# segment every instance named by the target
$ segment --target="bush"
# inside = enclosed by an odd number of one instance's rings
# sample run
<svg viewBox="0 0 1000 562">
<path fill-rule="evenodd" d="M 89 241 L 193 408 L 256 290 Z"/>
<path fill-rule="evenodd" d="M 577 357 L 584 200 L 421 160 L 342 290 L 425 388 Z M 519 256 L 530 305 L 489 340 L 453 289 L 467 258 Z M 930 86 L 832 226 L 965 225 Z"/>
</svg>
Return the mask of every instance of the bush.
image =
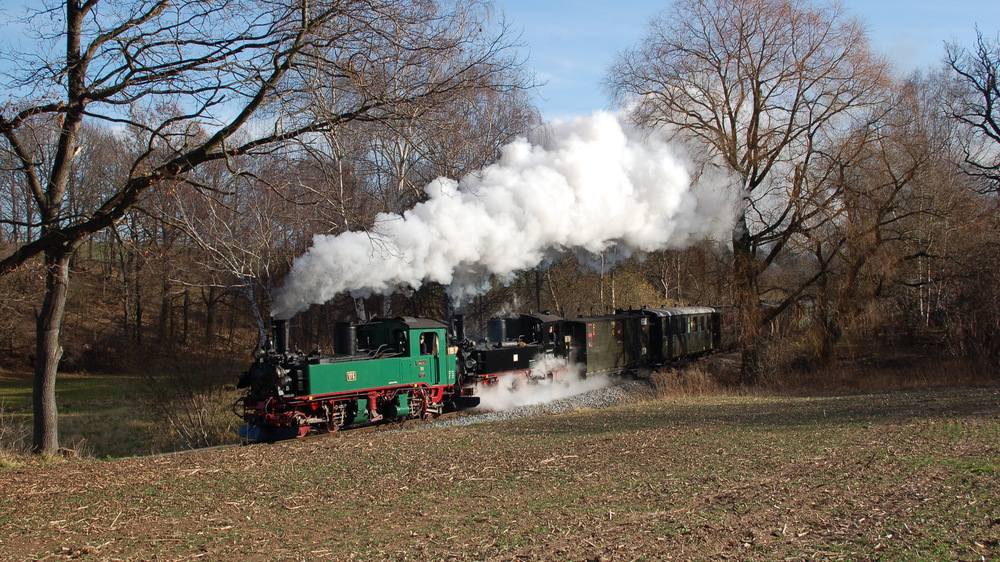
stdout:
<svg viewBox="0 0 1000 562">
<path fill-rule="evenodd" d="M 235 442 L 239 419 L 233 414 L 232 407 L 239 394 L 234 387 L 236 367 L 231 363 L 194 362 L 187 360 L 160 364 L 154 373 L 146 376 L 146 381 L 149 391 L 144 402 L 153 415 L 157 426 L 162 429 L 154 433 L 154 444 L 158 450 L 169 451 L 212 446 Z"/>
<path fill-rule="evenodd" d="M 681 368 L 665 368 L 651 374 L 650 379 L 656 397 L 661 399 L 713 395 L 723 394 L 726 390 L 719 373 L 713 374 L 709 369 L 708 362 L 700 362 Z M 738 364 L 736 368 L 738 377 Z"/>
<path fill-rule="evenodd" d="M 8 411 L 4 406 L 0 405 L 0 466 L 9 466 L 18 464 L 20 458 L 27 456 L 31 450 L 31 429 L 29 424 Z"/>
</svg>

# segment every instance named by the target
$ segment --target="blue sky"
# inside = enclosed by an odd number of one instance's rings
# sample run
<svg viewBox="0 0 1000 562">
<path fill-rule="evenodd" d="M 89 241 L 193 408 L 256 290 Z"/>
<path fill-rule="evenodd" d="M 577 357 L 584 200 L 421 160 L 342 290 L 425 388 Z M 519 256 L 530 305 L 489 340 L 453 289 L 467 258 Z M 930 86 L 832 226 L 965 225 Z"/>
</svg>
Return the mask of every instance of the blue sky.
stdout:
<svg viewBox="0 0 1000 562">
<path fill-rule="evenodd" d="M 616 53 L 637 43 L 643 37 L 648 19 L 670 5 L 670 0 L 495 0 L 496 6 L 504 11 L 513 28 L 523 32 L 522 39 L 530 49 L 529 64 L 535 71 L 538 80 L 547 83 L 539 89 L 537 101 L 545 119 L 566 118 L 608 108 L 609 102 L 601 86 L 601 80 Z M 907 74 L 916 69 L 938 64 L 943 54 L 945 41 L 955 41 L 970 46 L 974 44 L 976 24 L 986 37 L 995 38 L 1000 30 L 1000 1 L 996 0 L 867 0 L 843 0 L 843 5 L 852 13 L 860 16 L 867 22 L 874 48 L 888 56 L 900 73 Z"/>
<path fill-rule="evenodd" d="M 538 90 L 536 99 L 545 119 L 566 118 L 610 107 L 600 83 L 616 53 L 639 42 L 645 33 L 646 25 L 651 16 L 669 7 L 671 0 L 493 0 L 496 8 L 504 12 L 513 29 L 522 32 L 522 39 L 529 49 L 529 64 L 534 70 L 539 81 L 547 83 Z M 852 13 L 861 16 L 868 24 L 873 46 L 892 60 L 901 74 L 940 63 L 945 41 L 955 41 L 970 46 L 974 43 L 976 24 L 987 37 L 995 38 L 1000 30 L 1000 0 L 842 0 L 842 4 Z M 0 0 L 0 16 L 6 8 L 18 14 L 22 6 L 33 0 Z M 8 20 L 0 23 L 0 36 L 11 30 Z"/>
</svg>

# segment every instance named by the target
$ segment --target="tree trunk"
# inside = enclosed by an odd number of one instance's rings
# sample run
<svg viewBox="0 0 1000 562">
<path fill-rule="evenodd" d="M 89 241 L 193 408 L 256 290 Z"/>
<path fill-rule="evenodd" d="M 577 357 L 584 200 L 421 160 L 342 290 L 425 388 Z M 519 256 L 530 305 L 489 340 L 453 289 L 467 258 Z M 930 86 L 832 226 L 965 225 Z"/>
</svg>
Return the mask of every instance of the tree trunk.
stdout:
<svg viewBox="0 0 1000 562">
<path fill-rule="evenodd" d="M 216 329 L 216 305 L 217 303 L 215 286 L 208 286 L 208 296 L 204 295 L 205 288 L 202 289 L 203 298 L 206 313 L 204 329 L 204 336 L 206 345 L 210 346 L 214 344 L 214 336 Z"/>
<path fill-rule="evenodd" d="M 741 383 L 747 385 L 755 385 L 759 380 L 761 368 L 761 355 L 763 342 L 762 317 L 758 291 L 760 268 L 753 250 L 752 239 L 747 227 L 745 214 L 738 217 L 732 238 L 734 258 L 734 300 L 737 308 L 738 332 L 738 345 L 742 355 L 740 378 Z"/>
<path fill-rule="evenodd" d="M 541 297 L 541 277 L 540 272 L 537 267 L 534 271 L 534 282 L 535 304 L 535 311 L 539 312 L 542 310 Z"/>
<path fill-rule="evenodd" d="M 182 322 L 181 342 L 186 345 L 188 343 L 188 339 L 190 319 L 190 308 L 191 306 L 189 289 L 185 287 L 183 295 Z"/>
<path fill-rule="evenodd" d="M 565 311 L 560 303 L 560 300 L 556 291 L 555 286 L 551 274 L 551 269 L 548 269 L 545 276 L 550 295 L 555 313 L 560 315 L 565 316 Z"/>
<path fill-rule="evenodd" d="M 134 292 L 134 304 L 135 308 L 134 319 L 135 323 L 134 332 L 134 347 L 135 351 L 141 352 L 143 347 L 143 306 L 140 277 L 140 271 L 142 266 L 142 262 L 137 252 L 133 256 L 132 264 L 133 272 L 133 280 L 132 285 Z"/>
<path fill-rule="evenodd" d="M 834 351 L 837 337 L 837 332 L 835 316 L 836 312 L 832 307 L 837 306 L 833 301 L 829 280 L 829 276 L 824 275 L 817 281 L 817 297 L 812 315 L 812 320 L 819 339 L 819 347 L 817 351 L 818 359 L 825 365 L 832 364 L 834 357 Z"/>
<path fill-rule="evenodd" d="M 175 326 L 172 317 L 172 305 L 170 293 L 170 287 L 169 276 L 164 276 L 161 285 L 161 296 L 160 309 L 157 327 L 158 339 L 161 345 L 172 346 L 175 342 Z"/>
<path fill-rule="evenodd" d="M 819 354 L 820 360 L 826 365 L 832 364 L 836 358 L 836 345 L 839 340 L 842 333 L 839 323 L 832 315 L 831 313 L 823 312 L 823 318 L 821 322 L 821 338 Z"/>
<path fill-rule="evenodd" d="M 267 335 L 268 326 L 264 319 L 263 312 L 259 303 L 256 299 L 255 289 L 252 276 L 246 275 L 240 275 L 240 289 L 247 301 L 251 311 L 257 324 L 259 341 L 264 341 Z"/>
<path fill-rule="evenodd" d="M 63 352 L 61 344 L 61 334 L 69 284 L 69 265 L 72 249 L 58 248 L 46 253 L 46 284 L 42 307 L 37 317 L 35 374 L 33 390 L 33 418 L 34 422 L 33 453 L 44 455 L 55 455 L 59 449 L 58 432 L 58 421 L 55 390 L 57 371 Z"/>
</svg>

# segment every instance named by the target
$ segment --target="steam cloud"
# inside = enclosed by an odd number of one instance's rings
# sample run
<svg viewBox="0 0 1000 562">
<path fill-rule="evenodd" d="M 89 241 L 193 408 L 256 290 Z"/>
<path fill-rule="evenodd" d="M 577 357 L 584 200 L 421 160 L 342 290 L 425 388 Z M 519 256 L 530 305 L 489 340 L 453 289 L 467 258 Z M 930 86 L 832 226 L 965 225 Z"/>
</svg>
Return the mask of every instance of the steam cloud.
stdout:
<svg viewBox="0 0 1000 562">
<path fill-rule="evenodd" d="M 485 292 L 490 274 L 506 277 L 520 270 L 533 268 L 566 251 L 594 255 L 611 250 L 604 263 L 613 263 L 635 253 L 685 247 L 695 241 L 725 231 L 731 224 L 731 207 L 721 192 L 703 181 L 693 187 L 690 172 L 664 139 L 620 123 L 612 113 L 599 112 L 569 121 L 554 121 L 530 139 L 519 139 L 502 148 L 500 160 L 459 182 L 439 177 L 424 188 L 429 198 L 401 215 L 380 213 L 371 232 L 347 232 L 337 235 L 316 235 L 309 251 L 296 259 L 283 287 L 274 293 L 273 316 L 284 319 L 348 290 L 356 296 L 384 293 L 433 281 L 447 286 L 450 295 L 457 300 Z"/>
<path fill-rule="evenodd" d="M 517 375 L 507 375 L 500 377 L 494 385 L 477 387 L 476 394 L 481 399 L 478 409 L 488 411 L 502 411 L 523 406 L 543 404 L 610 386 L 615 383 L 609 376 L 593 375 L 583 378 L 576 377 L 576 368 L 568 364 L 564 358 L 542 356 L 538 365 L 532 368 L 533 382 L 525 382 Z M 555 378 L 546 377 L 549 372 L 557 373 Z"/>
</svg>

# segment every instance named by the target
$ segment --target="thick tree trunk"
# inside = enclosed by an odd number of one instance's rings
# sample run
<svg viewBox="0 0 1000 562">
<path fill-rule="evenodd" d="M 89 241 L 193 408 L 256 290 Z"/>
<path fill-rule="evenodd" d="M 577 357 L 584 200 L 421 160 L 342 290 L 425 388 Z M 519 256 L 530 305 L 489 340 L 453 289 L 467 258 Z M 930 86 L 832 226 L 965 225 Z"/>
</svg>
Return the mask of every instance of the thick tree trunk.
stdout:
<svg viewBox="0 0 1000 562">
<path fill-rule="evenodd" d="M 69 265 L 72 249 L 59 248 L 46 253 L 46 286 L 42 307 L 37 318 L 35 375 L 33 390 L 33 416 L 34 422 L 33 453 L 44 455 L 55 455 L 58 451 L 58 421 L 55 390 L 56 377 L 63 350 L 61 344 L 61 334 L 69 284 Z"/>
<path fill-rule="evenodd" d="M 738 332 L 738 343 L 742 358 L 740 376 L 741 384 L 754 385 L 759 382 L 764 338 L 762 327 L 762 314 L 759 298 L 759 284 L 760 266 L 753 251 L 752 239 L 747 227 L 745 214 L 738 217 L 733 232 L 732 240 L 734 256 L 734 300 L 737 308 Z"/>
<path fill-rule="evenodd" d="M 817 281 L 817 295 L 816 308 L 813 315 L 815 328 L 819 338 L 818 359 L 824 364 L 830 364 L 834 359 L 834 353 L 836 342 L 839 337 L 839 329 L 836 317 L 836 311 L 831 308 L 835 306 L 828 276 L 824 276 Z"/>
<path fill-rule="evenodd" d="M 820 360 L 827 365 L 832 364 L 836 358 L 836 345 L 842 335 L 842 331 L 838 321 L 829 314 L 824 312 L 824 317 L 821 323 L 821 339 L 819 353 Z"/>
</svg>

